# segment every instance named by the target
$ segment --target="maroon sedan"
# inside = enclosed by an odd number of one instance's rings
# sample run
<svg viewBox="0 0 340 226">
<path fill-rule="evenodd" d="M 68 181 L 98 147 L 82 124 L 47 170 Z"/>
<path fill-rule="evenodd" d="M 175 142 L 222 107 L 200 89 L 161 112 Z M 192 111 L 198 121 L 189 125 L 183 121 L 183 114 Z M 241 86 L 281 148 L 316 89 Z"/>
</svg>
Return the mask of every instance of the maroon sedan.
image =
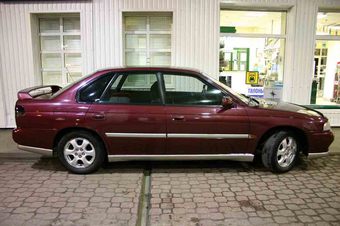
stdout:
<svg viewBox="0 0 340 226">
<path fill-rule="evenodd" d="M 290 170 L 294 165 L 300 152 L 310 157 L 325 156 L 328 152 L 328 148 L 334 138 L 327 118 L 317 111 L 293 104 L 285 103 L 270 103 L 236 93 L 226 86 L 196 71 L 174 68 L 149 68 L 125 68 L 101 70 L 82 79 L 62 89 L 58 86 L 44 86 L 29 88 L 19 92 L 15 110 L 17 127 L 13 132 L 13 137 L 20 149 L 52 156 L 56 155 L 67 169 L 75 173 L 89 173 L 95 171 L 106 161 L 137 160 L 210 160 L 224 159 L 240 161 L 253 161 L 255 155 L 261 156 L 264 165 L 274 172 L 284 172 Z"/>
</svg>

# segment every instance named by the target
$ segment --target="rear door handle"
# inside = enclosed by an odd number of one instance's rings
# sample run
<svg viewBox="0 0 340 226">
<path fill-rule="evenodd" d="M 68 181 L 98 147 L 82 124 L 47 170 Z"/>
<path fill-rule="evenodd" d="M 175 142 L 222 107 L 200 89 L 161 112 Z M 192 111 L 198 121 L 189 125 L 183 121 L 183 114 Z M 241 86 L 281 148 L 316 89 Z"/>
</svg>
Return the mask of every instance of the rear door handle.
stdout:
<svg viewBox="0 0 340 226">
<path fill-rule="evenodd" d="M 95 113 L 92 117 L 93 119 L 98 120 L 104 120 L 105 119 L 105 115 L 102 113 Z"/>
<path fill-rule="evenodd" d="M 174 121 L 182 121 L 186 118 L 183 116 L 175 116 L 171 119 Z"/>
</svg>

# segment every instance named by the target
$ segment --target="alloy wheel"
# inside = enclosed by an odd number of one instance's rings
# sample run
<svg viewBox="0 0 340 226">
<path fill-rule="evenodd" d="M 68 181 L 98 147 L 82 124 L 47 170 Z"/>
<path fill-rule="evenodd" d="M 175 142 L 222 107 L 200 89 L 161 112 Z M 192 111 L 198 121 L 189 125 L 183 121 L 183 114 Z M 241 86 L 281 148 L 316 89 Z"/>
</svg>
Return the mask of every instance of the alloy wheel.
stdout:
<svg viewBox="0 0 340 226">
<path fill-rule="evenodd" d="M 88 140 L 84 138 L 78 137 L 80 138 L 75 138 L 68 141 L 64 147 L 64 149 L 63 153 L 66 160 L 68 164 L 76 168 L 86 168 L 90 166 L 94 161 L 96 154 L 95 149 L 92 143 Z"/>
<path fill-rule="evenodd" d="M 294 138 L 292 137 L 285 137 L 281 142 L 278 147 L 277 154 L 277 161 L 279 165 L 279 166 L 285 168 L 290 166 L 293 162 L 296 156 L 297 152 L 297 144 Z"/>
</svg>

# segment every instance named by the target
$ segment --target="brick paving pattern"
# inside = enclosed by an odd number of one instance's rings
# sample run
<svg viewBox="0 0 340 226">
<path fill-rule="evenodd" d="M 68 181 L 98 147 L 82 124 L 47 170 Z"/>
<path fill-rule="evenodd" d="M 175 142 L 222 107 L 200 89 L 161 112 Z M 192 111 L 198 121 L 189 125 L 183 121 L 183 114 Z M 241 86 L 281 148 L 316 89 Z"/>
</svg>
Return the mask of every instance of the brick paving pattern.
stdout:
<svg viewBox="0 0 340 226">
<path fill-rule="evenodd" d="M 0 163 L 0 225 L 11 225 L 15 226 L 22 225 L 32 226 L 43 225 L 50 225 L 54 226 L 61 225 L 136 225 L 137 214 L 142 175 L 142 170 L 123 170 L 112 169 L 102 170 L 94 174 L 88 175 L 76 175 L 67 173 L 55 159 L 51 160 L 41 160 L 37 163 L 32 161 L 8 162 L 4 162 Z"/>
<path fill-rule="evenodd" d="M 340 154 L 321 159 L 311 160 L 302 160 L 296 169 L 284 174 L 273 174 L 256 165 L 251 167 L 247 164 L 231 163 L 226 167 L 222 167 L 220 162 L 217 167 L 191 169 L 189 165 L 182 169 L 153 169 L 152 174 L 151 207 L 150 214 L 151 225 L 340 225 Z"/>
<path fill-rule="evenodd" d="M 254 164 L 220 161 L 186 162 L 111 163 L 107 168 L 90 175 L 78 175 L 70 174 L 54 159 L 16 161 L 1 159 L 0 164 L 0 226 L 20 225 L 136 225 L 143 174 L 145 168 L 151 168 L 151 208 L 149 212 L 149 225 L 193 225 L 197 226 L 204 225 L 340 225 L 340 155 L 334 155 L 322 159 L 310 160 L 302 159 L 296 168 L 290 172 L 283 174 L 272 174 L 258 164 Z"/>
</svg>

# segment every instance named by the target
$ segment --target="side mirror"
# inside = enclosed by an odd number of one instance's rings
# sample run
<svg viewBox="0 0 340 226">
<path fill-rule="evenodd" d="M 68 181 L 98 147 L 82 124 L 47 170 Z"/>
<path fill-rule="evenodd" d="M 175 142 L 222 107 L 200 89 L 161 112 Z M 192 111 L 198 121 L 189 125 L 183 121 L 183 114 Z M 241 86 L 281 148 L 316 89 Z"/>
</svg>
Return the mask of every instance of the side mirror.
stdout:
<svg viewBox="0 0 340 226">
<path fill-rule="evenodd" d="M 233 107 L 233 99 L 231 97 L 227 96 L 223 96 L 222 99 L 222 107 L 225 109 L 229 109 Z"/>
</svg>

